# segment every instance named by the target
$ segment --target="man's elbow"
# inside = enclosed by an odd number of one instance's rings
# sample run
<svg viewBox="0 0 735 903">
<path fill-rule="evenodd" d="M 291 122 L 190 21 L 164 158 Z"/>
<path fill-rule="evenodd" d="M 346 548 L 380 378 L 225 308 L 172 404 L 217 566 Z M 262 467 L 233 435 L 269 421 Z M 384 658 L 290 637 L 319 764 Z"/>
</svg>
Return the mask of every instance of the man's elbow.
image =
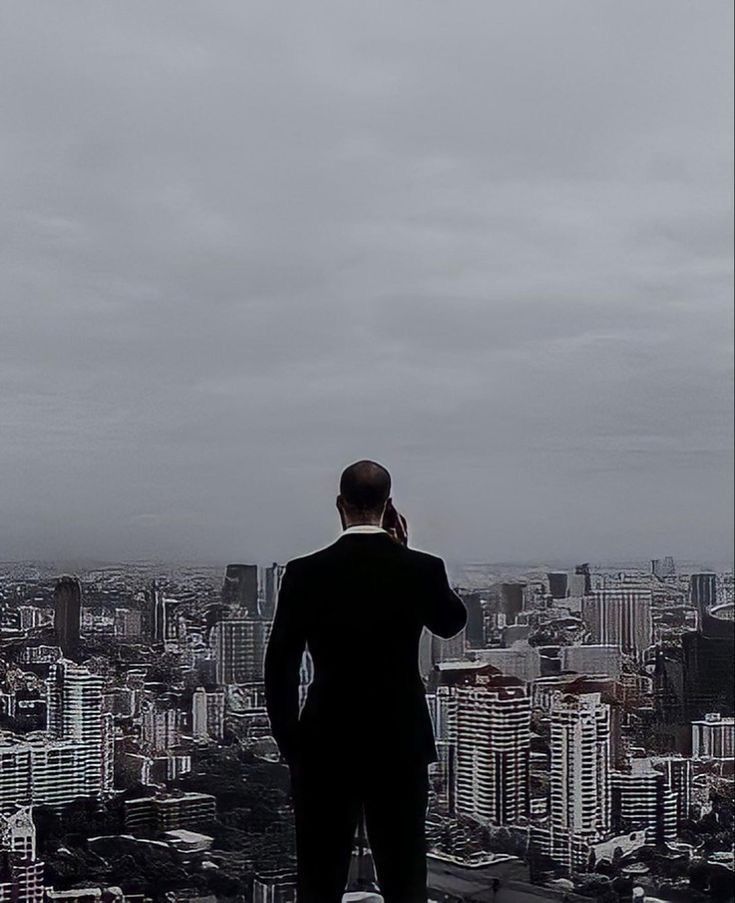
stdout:
<svg viewBox="0 0 735 903">
<path fill-rule="evenodd" d="M 467 612 L 465 606 L 457 596 L 456 605 L 453 609 L 434 632 L 444 639 L 449 639 L 459 634 L 466 625 L 467 621 Z"/>
</svg>

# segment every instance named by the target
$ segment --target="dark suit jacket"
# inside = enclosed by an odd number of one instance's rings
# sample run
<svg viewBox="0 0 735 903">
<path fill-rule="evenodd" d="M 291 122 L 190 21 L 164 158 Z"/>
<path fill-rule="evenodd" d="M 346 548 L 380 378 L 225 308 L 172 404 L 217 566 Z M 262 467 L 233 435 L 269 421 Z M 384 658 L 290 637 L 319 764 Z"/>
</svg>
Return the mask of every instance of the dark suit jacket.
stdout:
<svg viewBox="0 0 735 903">
<path fill-rule="evenodd" d="M 442 559 L 398 544 L 386 533 L 347 533 L 326 548 L 289 562 L 284 572 L 265 660 L 265 693 L 273 735 L 284 758 L 290 762 L 301 753 L 344 756 L 354 744 L 377 755 L 384 751 L 391 759 L 402 757 L 426 762 L 437 760 L 433 732 L 418 664 L 419 640 L 423 627 L 447 639 L 459 632 L 466 622 L 466 607 L 450 587 Z M 299 718 L 299 671 L 303 651 L 307 645 L 314 664 L 314 677 Z"/>
</svg>

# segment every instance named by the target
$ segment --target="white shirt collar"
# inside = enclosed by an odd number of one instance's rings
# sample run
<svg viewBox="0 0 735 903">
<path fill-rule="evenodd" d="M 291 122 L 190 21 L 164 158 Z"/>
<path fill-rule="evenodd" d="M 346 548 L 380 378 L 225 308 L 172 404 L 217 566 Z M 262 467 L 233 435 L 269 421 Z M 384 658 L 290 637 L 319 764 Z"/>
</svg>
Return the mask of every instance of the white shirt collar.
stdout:
<svg viewBox="0 0 735 903">
<path fill-rule="evenodd" d="M 387 532 L 381 526 L 366 524 L 361 524 L 357 525 L 353 525 L 344 529 L 341 535 L 354 534 L 362 534 L 385 533 Z"/>
</svg>

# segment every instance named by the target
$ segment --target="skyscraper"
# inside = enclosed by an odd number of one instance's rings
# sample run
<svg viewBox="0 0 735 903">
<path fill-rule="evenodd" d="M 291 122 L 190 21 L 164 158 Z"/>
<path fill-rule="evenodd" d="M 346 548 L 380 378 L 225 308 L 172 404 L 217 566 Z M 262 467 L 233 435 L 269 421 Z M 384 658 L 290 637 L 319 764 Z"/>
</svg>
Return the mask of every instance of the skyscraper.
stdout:
<svg viewBox="0 0 735 903">
<path fill-rule="evenodd" d="M 549 572 L 547 575 L 549 586 L 549 592 L 554 599 L 562 599 L 567 597 L 568 593 L 568 576 L 566 572 Z"/>
<path fill-rule="evenodd" d="M 698 615 L 698 626 L 701 631 L 706 612 L 717 604 L 717 575 L 714 573 L 695 573 L 690 576 L 690 601 L 692 605 L 696 610 Z"/>
<path fill-rule="evenodd" d="M 550 835 L 549 852 L 551 857 L 568 869 L 587 863 L 590 845 L 603 837 L 610 827 L 610 799 L 609 776 L 610 748 L 610 707 L 602 701 L 600 692 L 580 692 L 579 694 L 561 693 L 552 704 L 550 744 Z"/>
<path fill-rule="evenodd" d="M 54 592 L 54 628 L 58 643 L 65 657 L 72 659 L 76 658 L 79 650 L 81 615 L 81 603 L 82 593 L 80 580 L 76 577 L 65 575 L 58 580 Z"/>
<path fill-rule="evenodd" d="M 241 608 L 246 612 L 248 617 L 255 618 L 260 615 L 258 603 L 258 565 L 240 564 L 227 564 L 222 590 L 222 603 L 235 608 Z"/>
<path fill-rule="evenodd" d="M 525 685 L 515 678 L 502 676 L 491 665 L 454 672 L 454 684 L 449 695 L 449 718 L 453 725 L 448 730 L 456 745 L 454 773 L 456 811 L 495 825 L 516 825 L 528 816 L 529 800 L 528 772 L 530 749 L 530 726 L 531 706 Z"/>
<path fill-rule="evenodd" d="M 111 717 L 103 712 L 103 678 L 68 660 L 63 660 L 50 667 L 47 683 L 47 726 L 50 736 L 55 739 L 72 741 L 80 746 L 83 751 L 83 768 L 85 772 L 85 781 L 90 793 L 106 791 L 112 787 L 112 769 L 113 741 Z"/>
<path fill-rule="evenodd" d="M 241 684 L 262 681 L 265 651 L 270 630 L 271 622 L 259 619 L 234 618 L 218 622 L 213 629 L 211 639 L 216 665 L 216 679 L 218 684 L 223 685 Z"/>
<path fill-rule="evenodd" d="M 516 582 L 507 582 L 500 585 L 499 593 L 500 595 L 500 610 L 505 616 L 506 625 L 515 624 L 517 617 L 523 609 L 524 597 L 524 584 Z"/>
<path fill-rule="evenodd" d="M 592 590 L 592 582 L 589 563 L 583 563 L 575 567 L 575 575 L 583 576 L 584 578 L 583 595 L 588 595 Z"/>
<path fill-rule="evenodd" d="M 652 643 L 652 620 L 651 615 L 652 593 L 650 589 L 645 587 L 620 585 L 607 587 L 593 592 L 583 600 L 583 617 L 591 636 L 591 643 L 617 646 L 624 652 L 636 658 L 640 659 Z"/>
</svg>

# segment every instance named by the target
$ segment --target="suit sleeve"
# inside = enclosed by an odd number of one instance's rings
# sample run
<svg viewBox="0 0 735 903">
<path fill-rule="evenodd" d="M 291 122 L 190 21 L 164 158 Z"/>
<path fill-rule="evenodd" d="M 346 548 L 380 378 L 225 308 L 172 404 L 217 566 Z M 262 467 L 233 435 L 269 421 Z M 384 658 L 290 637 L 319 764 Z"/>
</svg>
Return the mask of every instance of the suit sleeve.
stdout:
<svg viewBox="0 0 735 903">
<path fill-rule="evenodd" d="M 288 761 L 293 757 L 296 749 L 299 712 L 299 699 L 300 667 L 306 640 L 303 622 L 303 602 L 292 565 L 288 564 L 284 572 L 278 596 L 274 620 L 265 655 L 264 672 L 266 706 L 273 736 L 283 757 Z"/>
<path fill-rule="evenodd" d="M 467 619 L 467 612 L 464 604 L 461 599 L 450 587 L 444 562 L 440 559 L 432 556 L 429 560 L 427 588 L 423 600 L 425 626 L 433 633 L 443 638 L 449 638 L 455 635 L 465 626 Z"/>
</svg>

